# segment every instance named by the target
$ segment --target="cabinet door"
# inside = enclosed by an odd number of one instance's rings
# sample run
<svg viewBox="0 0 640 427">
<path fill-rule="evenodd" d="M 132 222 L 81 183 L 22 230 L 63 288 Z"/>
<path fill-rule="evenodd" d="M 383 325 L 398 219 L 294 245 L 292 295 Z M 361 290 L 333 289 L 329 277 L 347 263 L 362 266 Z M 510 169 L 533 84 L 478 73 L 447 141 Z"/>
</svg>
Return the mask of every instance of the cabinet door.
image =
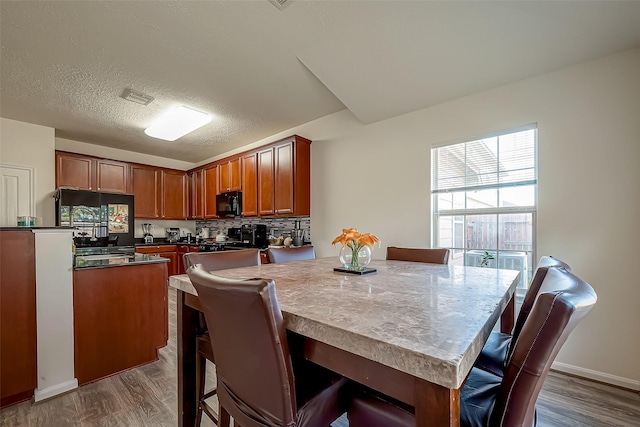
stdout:
<svg viewBox="0 0 640 427">
<path fill-rule="evenodd" d="M 83 156 L 60 152 L 56 152 L 56 187 L 65 186 L 69 186 L 84 190 L 95 190 L 93 183 L 95 171 L 94 170 L 95 159 Z"/>
<path fill-rule="evenodd" d="M 0 388 L 0 408 L 30 398 L 37 384 L 36 342 L 37 338 L 36 317 L 35 235 L 28 231 L 0 231 Z"/>
<path fill-rule="evenodd" d="M 274 186 L 275 210 L 276 215 L 280 215 L 293 214 L 294 210 L 294 171 L 293 158 L 294 154 L 293 141 L 287 144 L 275 146 L 275 182 Z"/>
<path fill-rule="evenodd" d="M 186 172 L 167 170 L 162 170 L 162 218 L 165 219 L 187 219 L 186 180 Z"/>
<path fill-rule="evenodd" d="M 274 149 L 270 147 L 269 149 L 258 152 L 258 209 L 259 215 L 264 216 L 274 215 L 274 183 Z"/>
<path fill-rule="evenodd" d="M 228 162 L 226 163 L 222 163 L 217 166 L 218 172 L 218 189 L 217 193 L 220 194 L 225 192 L 230 191 L 231 187 L 230 180 L 230 167 Z"/>
<path fill-rule="evenodd" d="M 194 219 L 204 219 L 204 194 L 203 190 L 204 178 L 204 170 L 198 170 L 191 172 L 187 175 L 189 191 L 189 218 Z"/>
<path fill-rule="evenodd" d="M 257 185 L 258 181 L 257 174 L 257 154 L 253 154 L 242 157 L 242 217 L 252 217 L 258 215 L 257 206 Z"/>
<path fill-rule="evenodd" d="M 178 258 L 177 252 L 167 252 L 165 253 L 158 253 L 159 256 L 170 260 L 167 267 L 168 269 L 168 274 L 169 276 L 178 274 Z"/>
<path fill-rule="evenodd" d="M 241 161 L 239 157 L 218 165 L 219 176 L 218 177 L 218 194 L 230 191 L 238 191 L 242 189 L 241 180 Z"/>
<path fill-rule="evenodd" d="M 160 169 L 148 166 L 132 165 L 132 191 L 134 195 L 135 213 L 135 218 L 159 218 L 159 207 Z"/>
<path fill-rule="evenodd" d="M 229 171 L 230 191 L 240 191 L 242 188 L 242 173 L 241 158 L 239 157 L 233 160 L 229 161 Z"/>
<path fill-rule="evenodd" d="M 97 191 L 120 193 L 129 193 L 129 175 L 130 165 L 126 163 L 109 160 L 98 159 L 96 162 L 97 182 Z"/>
<path fill-rule="evenodd" d="M 217 218 L 216 211 L 217 178 L 218 174 L 218 167 L 213 167 L 204 170 L 204 218 Z"/>
</svg>

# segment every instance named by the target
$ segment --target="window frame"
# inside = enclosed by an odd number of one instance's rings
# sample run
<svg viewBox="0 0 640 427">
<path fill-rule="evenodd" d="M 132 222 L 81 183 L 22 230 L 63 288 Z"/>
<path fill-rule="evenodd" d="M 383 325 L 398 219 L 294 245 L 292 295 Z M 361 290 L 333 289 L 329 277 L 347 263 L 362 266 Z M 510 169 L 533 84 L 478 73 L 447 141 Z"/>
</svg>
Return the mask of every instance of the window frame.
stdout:
<svg viewBox="0 0 640 427">
<path fill-rule="evenodd" d="M 445 217 L 451 217 L 452 231 L 459 220 L 455 217 L 462 217 L 463 228 L 468 215 L 496 215 L 496 224 L 500 224 L 499 214 L 531 214 L 532 228 L 531 233 L 531 251 L 524 250 L 519 252 L 531 252 L 531 265 L 527 266 L 526 276 L 517 289 L 517 294 L 523 294 L 527 289 L 537 261 L 537 224 L 538 202 L 538 128 L 537 123 L 485 134 L 480 136 L 461 139 L 432 145 L 431 150 L 431 195 L 432 247 L 439 247 L 440 237 L 440 218 Z M 533 152 L 534 178 L 513 183 L 513 182 L 500 184 L 498 179 L 496 184 L 458 187 L 446 190 L 434 189 L 437 181 L 438 164 L 437 149 L 458 144 L 466 144 L 489 138 L 499 137 L 528 130 L 534 130 Z M 533 206 L 516 206 L 500 207 L 500 197 L 497 198 L 495 207 L 477 208 L 467 208 L 467 192 L 476 190 L 489 189 L 498 189 L 533 185 Z M 465 196 L 465 208 L 439 209 L 438 205 L 440 193 L 463 192 Z M 465 265 L 466 254 L 470 251 L 484 250 L 485 249 L 468 248 L 463 234 L 462 243 L 463 247 L 454 246 L 450 247 L 453 259 L 463 257 L 463 265 Z M 495 254 L 514 252 L 514 250 L 500 249 L 499 240 L 500 232 L 496 226 L 496 249 L 486 249 Z M 451 237 L 451 244 L 456 245 L 456 236 L 454 231 Z M 465 156 L 463 167 L 467 168 L 467 160 Z M 499 163 L 499 153 L 495 159 Z"/>
</svg>

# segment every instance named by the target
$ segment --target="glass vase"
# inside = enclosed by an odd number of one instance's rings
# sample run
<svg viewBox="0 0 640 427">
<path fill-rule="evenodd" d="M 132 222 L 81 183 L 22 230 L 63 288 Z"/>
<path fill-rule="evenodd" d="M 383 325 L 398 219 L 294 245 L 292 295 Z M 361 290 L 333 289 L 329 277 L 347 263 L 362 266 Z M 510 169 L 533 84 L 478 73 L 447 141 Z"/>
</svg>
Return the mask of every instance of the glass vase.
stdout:
<svg viewBox="0 0 640 427">
<path fill-rule="evenodd" d="M 371 261 L 372 252 L 370 246 L 361 246 L 352 248 L 348 246 L 345 246 L 340 249 L 339 259 L 344 268 L 354 271 L 361 271 L 368 266 Z"/>
</svg>

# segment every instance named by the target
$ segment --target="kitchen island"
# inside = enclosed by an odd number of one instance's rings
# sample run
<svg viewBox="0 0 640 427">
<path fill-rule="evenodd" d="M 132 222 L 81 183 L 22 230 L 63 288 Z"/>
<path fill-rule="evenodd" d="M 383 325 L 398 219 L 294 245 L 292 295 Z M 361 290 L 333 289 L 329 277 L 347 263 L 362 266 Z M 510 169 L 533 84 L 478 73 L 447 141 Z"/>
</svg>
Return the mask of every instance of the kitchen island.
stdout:
<svg viewBox="0 0 640 427">
<path fill-rule="evenodd" d="M 75 372 L 79 386 L 158 359 L 158 349 L 166 345 L 168 340 L 167 271 L 167 259 L 129 251 L 101 249 L 102 250 L 80 251 L 76 254 L 73 275 L 73 299 L 75 342 Z"/>
</svg>

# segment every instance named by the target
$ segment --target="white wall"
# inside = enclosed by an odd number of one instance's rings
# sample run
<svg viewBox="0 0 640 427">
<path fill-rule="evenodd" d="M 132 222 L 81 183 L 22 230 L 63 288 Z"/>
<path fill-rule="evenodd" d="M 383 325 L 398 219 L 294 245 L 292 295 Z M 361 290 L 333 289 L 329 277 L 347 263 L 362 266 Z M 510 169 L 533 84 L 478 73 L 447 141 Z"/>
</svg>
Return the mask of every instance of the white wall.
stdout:
<svg viewBox="0 0 640 427">
<path fill-rule="evenodd" d="M 54 129 L 47 127 L 21 122 L 0 117 L 0 164 L 13 166 L 34 167 L 36 217 L 42 217 L 42 226 L 55 226 L 55 204 L 52 196 L 55 189 L 55 180 Z"/>
<path fill-rule="evenodd" d="M 599 296 L 596 307 L 572 335 L 557 359 L 556 367 L 581 375 L 640 390 L 640 276 L 637 270 L 640 202 L 640 48 L 365 126 L 345 110 L 273 136 L 269 141 L 295 133 L 312 140 L 312 227 L 315 247 L 319 256 L 337 256 L 338 250 L 329 244 L 343 227 L 356 227 L 362 232 L 371 232 L 380 237 L 384 245 L 430 246 L 430 148 L 432 144 L 460 139 L 537 122 L 539 133 L 539 200 L 537 246 L 538 255 L 551 254 L 569 263 L 576 274 L 592 284 Z M 385 246 L 374 249 L 374 258 L 385 258 Z"/>
</svg>

